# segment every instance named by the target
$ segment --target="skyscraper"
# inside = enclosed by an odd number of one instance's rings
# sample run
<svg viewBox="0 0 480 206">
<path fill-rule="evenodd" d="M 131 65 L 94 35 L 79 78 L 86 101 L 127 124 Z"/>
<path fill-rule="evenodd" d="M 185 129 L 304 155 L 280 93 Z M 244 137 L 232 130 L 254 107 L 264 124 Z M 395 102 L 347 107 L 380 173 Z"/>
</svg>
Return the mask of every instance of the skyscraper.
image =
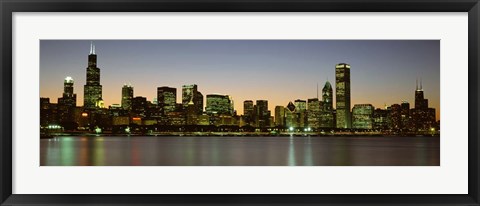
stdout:
<svg viewBox="0 0 480 206">
<path fill-rule="evenodd" d="M 102 86 L 100 83 L 100 70 L 97 66 L 97 56 L 95 53 L 95 45 L 91 44 L 90 54 L 88 56 L 88 66 L 86 70 L 86 85 L 84 85 L 84 108 L 89 109 L 93 109 L 100 105 L 99 102 L 102 101 Z"/>
<path fill-rule="evenodd" d="M 134 89 L 131 85 L 127 85 L 125 84 L 122 88 L 122 92 L 121 107 L 125 110 L 131 110 L 132 108 L 132 101 L 134 94 Z"/>
<path fill-rule="evenodd" d="M 64 80 L 64 91 L 61 98 L 58 98 L 58 107 L 59 111 L 58 111 L 61 123 L 65 123 L 67 122 L 69 123 L 74 122 L 74 111 L 76 107 L 76 95 L 74 92 L 74 81 L 72 77 L 67 76 Z M 75 129 L 73 128 L 68 128 L 71 129 Z"/>
<path fill-rule="evenodd" d="M 209 95 L 206 95 L 206 109 L 207 114 L 212 115 L 218 114 L 219 115 L 232 115 L 233 113 L 232 107 L 232 103 L 231 99 L 229 95 L 211 94 L 207 94 Z"/>
<path fill-rule="evenodd" d="M 294 101 L 295 106 L 297 111 L 305 111 L 307 108 L 307 101 L 298 99 Z"/>
<path fill-rule="evenodd" d="M 195 105 L 192 98 L 187 104 L 186 109 L 186 124 L 189 125 L 196 125 L 198 120 L 198 113 L 197 113 Z"/>
<path fill-rule="evenodd" d="M 350 65 L 345 63 L 340 63 L 336 65 L 335 75 L 336 73 L 336 128 L 351 128 L 351 111 L 350 113 L 351 105 L 350 80 Z"/>
<path fill-rule="evenodd" d="M 352 118 L 353 120 L 352 127 L 356 129 L 372 129 L 374 120 L 373 118 L 374 108 L 371 104 L 355 104 L 352 110 Z"/>
<path fill-rule="evenodd" d="M 307 100 L 308 105 L 307 116 L 308 127 L 313 128 L 319 128 L 320 126 L 320 116 L 321 106 L 322 102 L 317 99 L 319 98 L 312 98 Z"/>
<path fill-rule="evenodd" d="M 410 112 L 410 104 L 406 101 L 402 101 L 401 106 L 401 125 L 402 131 L 407 131 L 411 129 Z"/>
<path fill-rule="evenodd" d="M 335 126 L 334 122 L 333 109 L 333 92 L 332 87 L 329 81 L 328 80 L 322 90 L 322 102 L 323 102 L 321 110 L 320 121 L 320 127 L 323 128 L 334 128 Z"/>
<path fill-rule="evenodd" d="M 203 95 L 198 90 L 198 86 L 195 84 L 192 85 L 183 85 L 182 88 L 182 103 L 185 109 L 190 106 L 189 105 L 190 101 L 192 101 L 197 115 L 201 115 L 203 112 Z"/>
<path fill-rule="evenodd" d="M 174 112 L 176 108 L 176 97 L 177 99 L 176 92 L 176 88 L 169 87 L 163 86 L 165 87 L 158 87 L 157 90 L 157 97 L 158 105 L 162 111 L 161 113 L 164 115 L 168 114 L 170 112 Z"/>
<path fill-rule="evenodd" d="M 401 128 L 402 123 L 401 114 L 402 109 L 400 105 L 398 104 L 393 104 L 386 110 L 388 110 L 387 119 L 389 125 L 389 129 L 396 132 L 399 132 Z"/>
<path fill-rule="evenodd" d="M 373 121 L 373 129 L 378 130 L 387 130 L 389 125 L 388 126 L 389 122 L 388 121 L 389 115 L 388 111 L 385 109 L 378 108 L 374 110 Z"/>
<path fill-rule="evenodd" d="M 244 111 L 243 113 L 245 121 L 246 124 L 250 125 L 254 122 L 255 116 L 254 104 L 252 100 L 245 100 L 244 103 L 244 108 L 243 106 Z"/>
<path fill-rule="evenodd" d="M 276 106 L 275 109 L 275 119 L 274 117 L 275 122 L 275 126 L 285 126 L 285 107 L 281 106 Z"/>
<path fill-rule="evenodd" d="M 269 110 L 268 109 L 268 101 L 266 100 L 257 100 L 256 103 L 256 118 L 257 116 L 256 123 L 257 127 L 263 128 L 271 126 L 270 125 L 270 118 L 271 114 Z"/>
<path fill-rule="evenodd" d="M 146 117 L 146 113 L 148 108 L 147 98 L 145 97 L 139 96 L 132 98 L 132 110 L 134 114 L 139 116 L 142 117 Z"/>
<path fill-rule="evenodd" d="M 285 109 L 285 120 L 287 128 L 291 128 L 293 129 L 298 127 L 298 116 L 297 114 L 295 105 L 291 102 L 289 102 Z"/>
<path fill-rule="evenodd" d="M 419 86 L 417 81 L 417 83 L 415 93 L 415 109 L 421 109 L 423 110 L 428 108 L 428 99 L 425 99 L 424 96 L 424 92 L 422 87 L 422 83 L 420 80 L 420 84 Z"/>
<path fill-rule="evenodd" d="M 415 93 L 415 106 L 413 110 L 412 108 L 412 114 L 414 125 L 415 130 L 418 131 L 428 131 L 430 128 L 435 126 L 436 120 L 435 113 L 435 109 L 433 108 L 429 108 L 428 105 L 428 99 L 424 99 L 424 93 L 421 80 L 420 81 L 420 85 L 419 85 L 417 80 L 417 83 Z"/>
<path fill-rule="evenodd" d="M 296 113 L 297 118 L 296 118 L 298 126 L 298 127 L 302 127 L 302 128 L 307 126 L 307 117 L 306 113 L 307 105 L 307 101 L 298 99 L 294 101 Z"/>
</svg>

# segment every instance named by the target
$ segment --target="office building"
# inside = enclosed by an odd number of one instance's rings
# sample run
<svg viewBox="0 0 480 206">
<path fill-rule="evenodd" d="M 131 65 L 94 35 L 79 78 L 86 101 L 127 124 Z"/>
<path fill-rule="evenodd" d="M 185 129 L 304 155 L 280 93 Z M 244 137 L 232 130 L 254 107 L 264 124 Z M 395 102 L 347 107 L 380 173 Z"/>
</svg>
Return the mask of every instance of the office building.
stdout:
<svg viewBox="0 0 480 206">
<path fill-rule="evenodd" d="M 352 127 L 356 129 L 373 129 L 373 125 L 374 119 L 373 120 L 374 107 L 370 104 L 355 104 L 352 110 L 352 119 L 353 117 Z"/>
<path fill-rule="evenodd" d="M 333 128 L 335 127 L 333 107 L 333 90 L 331 85 L 329 81 L 327 81 L 324 86 L 322 90 L 322 101 L 320 119 L 320 128 Z"/>
<path fill-rule="evenodd" d="M 270 117 L 271 115 L 269 110 L 268 109 L 268 101 L 266 100 L 257 100 L 256 103 L 256 126 L 260 128 L 270 127 Z"/>
<path fill-rule="evenodd" d="M 163 86 L 165 87 L 158 87 L 157 90 L 157 99 L 158 105 L 160 108 L 161 112 L 164 116 L 168 114 L 170 112 L 174 112 L 176 109 L 177 105 L 176 101 L 177 97 L 176 88 L 169 87 Z"/>
<path fill-rule="evenodd" d="M 73 78 L 68 76 L 64 80 L 64 91 L 61 98 L 58 98 L 58 114 L 60 119 L 59 120 L 62 125 L 65 129 L 69 130 L 76 129 L 76 127 L 74 121 L 75 121 L 74 112 L 76 105 L 76 95 L 74 92 L 74 82 Z"/>
<path fill-rule="evenodd" d="M 350 65 L 345 63 L 341 63 L 336 65 L 336 71 L 335 69 L 336 79 L 336 128 L 351 128 L 351 114 L 350 110 L 351 108 L 350 73 Z"/>
<path fill-rule="evenodd" d="M 95 52 L 95 46 L 92 42 L 90 52 L 88 56 L 88 66 L 86 70 L 86 83 L 84 86 L 84 108 L 89 109 L 94 109 L 102 106 L 101 100 L 103 103 L 102 96 L 102 86 L 100 83 L 100 70 L 97 66 L 97 56 Z"/>
<path fill-rule="evenodd" d="M 306 112 L 307 106 L 307 101 L 298 99 L 294 101 L 296 117 L 297 122 L 298 126 L 299 127 L 304 128 L 302 127 L 307 127 L 307 116 Z"/>
<path fill-rule="evenodd" d="M 212 115 L 233 115 L 233 109 L 231 97 L 229 95 L 213 94 L 209 94 L 207 95 L 206 96 L 206 108 L 205 110 L 207 114 Z"/>
<path fill-rule="evenodd" d="M 311 128 L 319 128 L 320 126 L 320 121 L 322 102 L 317 98 L 312 98 L 307 100 L 307 107 L 308 105 L 307 115 L 308 127 Z"/>
<path fill-rule="evenodd" d="M 195 109 L 195 113 L 200 116 L 203 112 L 203 95 L 202 93 L 198 91 L 198 87 L 195 83 L 191 85 L 183 85 L 182 88 L 182 103 L 185 109 L 186 108 L 188 107 L 190 102 L 192 101 Z"/>
<path fill-rule="evenodd" d="M 134 95 L 134 88 L 130 85 L 125 84 L 122 88 L 122 92 L 121 107 L 125 110 L 131 110 L 132 108 L 132 102 Z"/>
<path fill-rule="evenodd" d="M 436 120 L 435 109 L 433 108 L 429 108 L 428 103 L 428 99 L 424 99 L 424 93 L 422 84 L 421 80 L 419 85 L 417 80 L 417 83 L 415 93 L 415 106 L 411 111 L 412 119 L 414 127 L 414 130 L 419 131 L 428 131 L 432 128 L 436 126 Z"/>
<path fill-rule="evenodd" d="M 145 97 L 139 96 L 132 98 L 132 111 L 134 114 L 135 115 L 144 118 L 142 117 L 146 117 L 148 107 L 147 98 Z"/>
<path fill-rule="evenodd" d="M 252 100 L 246 100 L 244 101 L 243 110 L 244 110 L 243 115 L 243 119 L 246 125 L 253 125 L 255 122 L 255 109 L 254 104 Z"/>
<path fill-rule="evenodd" d="M 275 122 L 275 126 L 280 127 L 286 126 L 285 125 L 285 107 L 281 106 L 276 106 L 275 109 L 275 115 L 274 120 Z"/>
</svg>

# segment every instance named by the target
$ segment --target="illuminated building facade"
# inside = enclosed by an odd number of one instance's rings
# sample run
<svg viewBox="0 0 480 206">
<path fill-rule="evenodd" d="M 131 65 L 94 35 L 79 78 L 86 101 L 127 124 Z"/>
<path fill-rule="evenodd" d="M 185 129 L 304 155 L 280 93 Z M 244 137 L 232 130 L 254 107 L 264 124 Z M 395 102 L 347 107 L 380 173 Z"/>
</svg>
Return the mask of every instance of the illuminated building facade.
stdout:
<svg viewBox="0 0 480 206">
<path fill-rule="evenodd" d="M 269 110 L 268 109 L 268 101 L 266 100 L 257 100 L 256 103 L 256 123 L 257 127 L 262 128 L 269 127 L 270 125 L 270 118 L 271 114 Z"/>
<path fill-rule="evenodd" d="M 387 118 L 389 125 L 389 129 L 396 132 L 400 131 L 400 130 L 402 126 L 401 115 L 401 106 L 398 104 L 394 104 L 387 108 L 388 114 L 388 118 Z"/>
<path fill-rule="evenodd" d="M 373 119 L 374 107 L 370 104 L 355 104 L 352 110 L 352 116 L 353 120 L 352 127 L 356 129 L 372 129 L 373 127 Z"/>
<path fill-rule="evenodd" d="M 196 125 L 198 120 L 198 111 L 195 110 L 197 109 L 192 99 L 193 99 L 193 97 L 187 105 L 186 108 L 186 124 L 189 125 Z"/>
<path fill-rule="evenodd" d="M 296 112 L 296 108 L 294 104 L 291 102 L 290 101 L 286 107 L 285 111 L 285 115 L 286 119 L 285 118 L 286 123 L 286 127 L 289 129 L 291 128 L 293 129 L 299 127 L 298 122 L 298 113 Z"/>
<path fill-rule="evenodd" d="M 313 128 L 319 128 L 320 126 L 320 122 L 321 108 L 322 102 L 317 98 L 312 98 L 307 100 L 307 107 L 308 105 L 307 115 L 308 127 Z"/>
<path fill-rule="evenodd" d="M 401 127 L 402 131 L 406 131 L 404 132 L 411 130 L 412 126 L 413 126 L 411 123 L 410 106 L 410 104 L 406 101 L 402 101 L 401 106 Z"/>
<path fill-rule="evenodd" d="M 134 89 L 131 85 L 127 85 L 125 84 L 122 88 L 122 92 L 121 107 L 125 110 L 131 110 L 132 108 L 132 102 L 134 94 Z"/>
<path fill-rule="evenodd" d="M 145 97 L 137 96 L 132 99 L 132 111 L 135 115 L 143 118 L 146 117 L 147 108 L 148 108 L 147 98 Z"/>
<path fill-rule="evenodd" d="M 296 118 L 298 126 L 298 127 L 302 127 L 302 128 L 307 126 L 307 116 L 306 112 L 307 106 L 307 101 L 298 99 L 294 101 L 296 113 L 297 118 Z"/>
<path fill-rule="evenodd" d="M 281 127 L 285 126 L 285 107 L 281 106 L 276 106 L 275 109 L 275 115 L 274 119 L 275 123 L 275 126 Z"/>
<path fill-rule="evenodd" d="M 61 98 L 58 98 L 58 109 L 59 121 L 62 126 L 66 129 L 69 130 L 76 129 L 75 120 L 74 121 L 75 117 L 74 111 L 76 106 L 76 95 L 74 92 L 74 80 L 70 77 L 66 77 L 64 80 L 64 91 Z"/>
<path fill-rule="evenodd" d="M 195 83 L 191 85 L 183 85 L 182 88 L 182 103 L 184 107 L 185 108 L 189 107 L 190 100 L 191 101 L 192 101 L 197 115 L 201 115 L 203 112 L 203 106 L 204 104 L 203 99 L 203 95 L 202 93 L 198 91 L 198 87 Z"/>
<path fill-rule="evenodd" d="M 373 129 L 381 131 L 389 129 L 388 128 L 388 110 L 378 108 L 374 110 L 373 121 L 374 119 L 373 125 Z"/>
<path fill-rule="evenodd" d="M 245 100 L 243 106 L 243 115 L 244 121 L 246 125 L 251 125 L 254 123 L 255 117 L 255 109 L 254 104 L 252 100 Z"/>
<path fill-rule="evenodd" d="M 233 113 L 233 108 L 232 103 L 233 103 L 229 95 L 212 94 L 208 94 L 207 96 L 206 94 L 206 113 L 210 115 L 215 115 L 215 114 L 219 115 L 221 114 L 228 115 L 232 115 Z"/>
<path fill-rule="evenodd" d="M 331 85 L 329 81 L 327 81 L 324 86 L 322 90 L 322 102 L 320 116 L 320 128 L 334 128 L 335 126 L 334 118 L 333 105 L 333 90 Z"/>
<path fill-rule="evenodd" d="M 336 74 L 336 128 L 351 128 L 351 111 L 350 113 L 351 106 L 350 73 L 350 65 L 345 63 L 341 63 L 336 65 L 335 76 Z"/>
<path fill-rule="evenodd" d="M 162 115 L 166 115 L 170 112 L 174 112 L 176 109 L 176 103 L 177 95 L 176 88 L 169 87 L 163 86 L 165 87 L 158 87 L 157 90 L 157 97 L 158 105 L 160 108 Z"/>
</svg>

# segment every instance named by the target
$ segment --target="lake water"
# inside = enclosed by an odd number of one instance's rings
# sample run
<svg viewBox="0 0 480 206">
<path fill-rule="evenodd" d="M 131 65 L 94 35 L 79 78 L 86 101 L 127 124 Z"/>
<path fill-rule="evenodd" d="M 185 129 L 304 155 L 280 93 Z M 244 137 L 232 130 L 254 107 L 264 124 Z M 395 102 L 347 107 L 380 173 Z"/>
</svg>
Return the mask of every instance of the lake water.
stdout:
<svg viewBox="0 0 480 206">
<path fill-rule="evenodd" d="M 440 165 L 440 137 L 435 137 L 313 137 L 196 137 L 134 136 L 130 137 L 126 136 L 87 136 L 73 137 L 66 136 L 40 140 L 40 166 L 436 166 Z"/>
</svg>

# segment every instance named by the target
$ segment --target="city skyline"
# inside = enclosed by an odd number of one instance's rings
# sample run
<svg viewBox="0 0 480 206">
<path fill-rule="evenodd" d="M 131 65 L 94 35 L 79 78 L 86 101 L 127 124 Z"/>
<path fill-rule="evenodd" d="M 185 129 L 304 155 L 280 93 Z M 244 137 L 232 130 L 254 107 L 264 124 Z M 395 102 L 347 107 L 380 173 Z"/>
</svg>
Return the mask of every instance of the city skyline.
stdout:
<svg viewBox="0 0 480 206">
<path fill-rule="evenodd" d="M 121 103 L 123 83 L 130 83 L 134 89 L 134 96 L 144 96 L 151 102 L 156 96 L 157 88 L 165 86 L 177 88 L 177 103 L 182 103 L 182 86 L 196 84 L 204 96 L 211 94 L 223 94 L 232 96 L 237 114 L 243 114 L 243 101 L 248 100 L 269 100 L 268 110 L 275 111 L 275 106 L 287 106 L 288 102 L 300 99 L 305 100 L 318 97 L 317 93 L 328 79 L 331 84 L 335 84 L 335 65 L 344 62 L 351 65 L 351 108 L 356 104 L 371 104 L 376 108 L 383 108 L 384 103 L 388 106 L 399 103 L 404 100 L 413 105 L 416 86 L 414 81 L 420 78 L 425 92 L 425 98 L 429 99 L 431 107 L 436 108 L 437 121 L 440 119 L 439 90 L 439 41 L 428 40 L 404 41 L 363 41 L 343 40 L 339 41 L 327 40 L 283 40 L 279 41 L 243 40 L 176 40 L 146 41 L 159 47 L 158 42 L 165 47 L 156 51 L 168 53 L 164 50 L 176 51 L 165 56 L 175 56 L 191 64 L 178 61 L 183 70 L 155 69 L 154 54 L 146 55 L 145 53 L 131 54 L 131 52 L 140 51 L 141 46 L 151 53 L 143 41 L 102 40 L 93 42 L 97 45 L 98 65 L 101 71 L 103 90 L 103 98 L 106 106 Z M 53 103 L 62 93 L 63 78 L 70 75 L 75 81 L 74 90 L 77 95 L 77 105 L 83 106 L 84 91 L 82 87 L 85 83 L 85 71 L 90 41 L 66 40 L 41 40 L 41 52 L 40 97 L 50 97 Z M 322 44 L 327 47 L 319 50 L 350 48 L 355 51 L 345 50 L 345 59 L 352 60 L 337 61 L 328 68 L 324 68 L 325 63 L 318 63 L 314 53 L 309 53 L 302 49 L 312 50 L 312 45 Z M 394 59 L 392 55 L 404 63 L 400 64 L 406 68 L 399 72 L 395 63 L 386 64 L 385 60 L 372 62 L 368 61 L 379 57 Z M 360 56 L 369 56 L 369 59 L 356 60 L 350 56 L 357 51 L 360 45 L 375 52 L 364 51 L 370 55 L 356 53 Z M 258 59 L 260 53 L 264 61 L 239 61 L 243 59 Z M 375 65 L 386 65 L 391 68 L 373 66 L 365 68 L 365 62 Z M 75 48 L 87 46 L 85 51 L 79 53 Z M 141 66 L 125 71 L 136 62 Z M 113 56 L 120 51 L 125 51 L 128 55 Z M 144 80 L 156 77 L 160 80 L 154 81 Z M 246 66 L 239 70 L 232 69 L 240 66 Z M 386 50 L 391 50 L 390 54 L 382 54 Z M 204 53 L 198 53 L 199 49 L 205 49 Z M 294 54 L 302 50 L 304 55 Z M 194 69 L 208 67 L 210 64 L 211 69 Z M 337 102 L 334 94 L 332 102 Z M 316 61 L 320 68 L 315 69 Z M 257 70 L 263 66 L 266 70 Z M 197 82 L 206 82 L 205 86 Z M 170 66 L 174 65 L 175 61 L 171 61 Z M 397 82 L 404 82 L 400 87 Z M 385 74 L 387 79 L 381 79 Z M 128 58 L 136 60 L 130 62 Z M 63 65 L 66 69 L 59 69 Z M 321 100 L 321 91 L 318 96 Z M 165 66 L 160 63 L 158 67 Z M 78 69 L 76 65 L 82 65 Z M 221 86 L 211 87 L 218 84 Z M 261 78 L 270 75 L 271 77 Z M 398 94 L 392 97 L 393 93 Z"/>
</svg>

